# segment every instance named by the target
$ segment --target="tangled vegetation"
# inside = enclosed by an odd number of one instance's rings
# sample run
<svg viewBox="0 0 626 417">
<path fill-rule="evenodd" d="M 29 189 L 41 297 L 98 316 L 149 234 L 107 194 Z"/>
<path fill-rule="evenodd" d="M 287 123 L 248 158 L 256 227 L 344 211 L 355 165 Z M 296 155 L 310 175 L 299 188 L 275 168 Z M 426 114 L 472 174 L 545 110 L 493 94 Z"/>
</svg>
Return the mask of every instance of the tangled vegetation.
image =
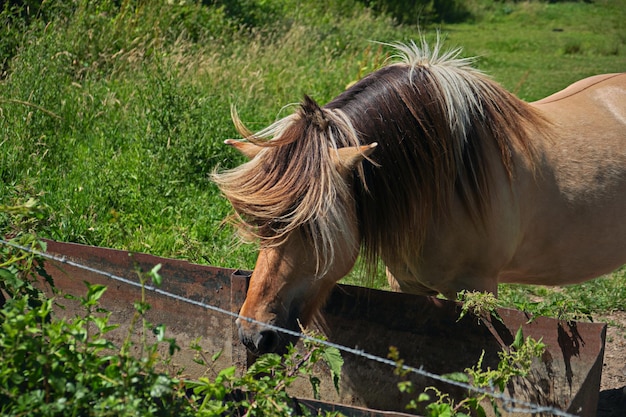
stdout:
<svg viewBox="0 0 626 417">
<path fill-rule="evenodd" d="M 269 354 L 262 357 L 242 375 L 236 375 L 235 367 L 223 369 L 213 378 L 204 377 L 197 380 L 188 380 L 164 373 L 165 365 L 180 348 L 174 340 L 167 338 L 164 326 L 155 326 L 145 320 L 145 314 L 150 308 L 143 297 L 135 302 L 135 314 L 129 327 L 129 333 L 120 347 L 114 344 L 108 334 L 119 325 L 110 321 L 111 313 L 101 307 L 99 301 L 106 291 L 105 285 L 87 284 L 84 297 L 71 297 L 80 303 L 82 314 L 67 318 L 57 310 L 69 295 L 56 292 L 54 297 L 47 297 L 41 289 L 42 282 L 54 288 L 54 283 L 43 267 L 43 260 L 37 253 L 45 250 L 45 244 L 26 229 L 33 217 L 42 211 L 33 199 L 25 203 L 0 207 L 0 214 L 11 216 L 11 234 L 5 229 L 1 235 L 9 238 L 0 245 L 0 287 L 3 297 L 0 312 L 0 413 L 5 416 L 238 416 L 265 416 L 320 415 L 316 411 L 301 406 L 285 392 L 297 378 L 308 378 L 316 396 L 320 382 L 313 376 L 312 368 L 319 361 L 324 360 L 336 376 L 335 383 L 338 388 L 342 360 L 338 350 L 306 341 L 304 354 L 292 348 L 283 356 Z M 158 264 L 150 272 L 140 275 L 140 283 L 159 285 Z M 135 332 L 156 334 L 156 342 L 148 344 L 146 336 L 135 342 L 130 337 Z M 131 353 L 134 343 L 142 343 L 139 355 Z M 159 347 L 163 345 L 167 347 L 165 355 Z"/>
</svg>

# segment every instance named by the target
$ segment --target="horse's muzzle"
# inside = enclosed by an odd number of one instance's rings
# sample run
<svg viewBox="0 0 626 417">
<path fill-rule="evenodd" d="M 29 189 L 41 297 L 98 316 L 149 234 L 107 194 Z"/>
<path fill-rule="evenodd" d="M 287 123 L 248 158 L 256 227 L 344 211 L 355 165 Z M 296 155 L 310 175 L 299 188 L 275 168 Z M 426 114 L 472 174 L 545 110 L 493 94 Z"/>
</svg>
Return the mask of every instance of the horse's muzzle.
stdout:
<svg viewBox="0 0 626 417">
<path fill-rule="evenodd" d="M 286 348 L 289 341 L 280 335 L 278 331 L 271 329 L 262 327 L 256 324 L 249 324 L 243 319 L 238 319 L 237 322 L 239 336 L 240 340 L 247 348 L 250 352 L 257 356 L 267 353 L 276 353 L 283 354 L 288 350 Z"/>
<path fill-rule="evenodd" d="M 277 332 L 273 330 L 265 330 L 248 335 L 243 332 L 242 329 L 239 329 L 239 336 L 241 341 L 250 351 L 256 355 L 261 355 L 267 353 L 275 353 L 279 344 L 279 336 Z"/>
</svg>

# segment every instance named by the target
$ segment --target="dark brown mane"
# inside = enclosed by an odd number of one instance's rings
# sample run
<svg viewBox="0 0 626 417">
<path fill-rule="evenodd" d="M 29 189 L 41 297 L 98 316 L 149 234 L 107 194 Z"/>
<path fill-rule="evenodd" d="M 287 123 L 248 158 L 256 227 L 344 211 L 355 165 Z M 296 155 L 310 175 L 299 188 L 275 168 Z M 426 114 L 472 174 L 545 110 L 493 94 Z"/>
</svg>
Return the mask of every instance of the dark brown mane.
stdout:
<svg viewBox="0 0 626 417">
<path fill-rule="evenodd" d="M 354 127 L 360 134 L 360 143 L 378 142 L 379 146 L 372 156 L 377 165 L 364 163 L 364 176 L 354 183 L 362 245 L 367 259 L 371 262 L 385 252 L 387 260 L 396 253 L 401 253 L 407 236 L 420 237 L 430 223 L 446 215 L 452 198 L 459 197 L 469 213 L 476 221 L 481 222 L 489 197 L 488 149 L 495 148 L 510 179 L 514 171 L 512 153 L 515 148 L 532 161 L 533 147 L 528 138 L 528 130 L 548 124 L 532 108 L 477 71 L 453 66 L 447 69 L 453 76 L 441 77 L 434 65 L 413 65 L 402 63 L 386 67 L 368 76 L 325 106 L 330 109 L 340 109 L 353 121 Z M 446 94 L 460 94 L 467 97 L 456 97 L 465 103 L 466 120 L 451 120 Z"/>
<path fill-rule="evenodd" d="M 242 218 L 244 228 L 267 244 L 279 244 L 288 233 L 301 226 L 305 226 L 325 264 L 332 257 L 331 242 L 346 221 L 358 221 L 362 247 L 369 262 L 375 263 L 380 255 L 393 258 L 393 253 L 402 253 L 409 235 L 422 242 L 426 226 L 447 213 L 452 199 L 458 197 L 474 220 L 481 222 L 489 200 L 489 159 L 496 152 L 510 179 L 514 175 L 513 150 L 533 160 L 533 147 L 528 138 L 529 131 L 547 123 L 528 105 L 470 66 L 468 60 L 457 58 L 458 52 L 438 56 L 438 47 L 433 54 L 412 44 L 397 46 L 405 61 L 390 65 L 364 78 L 322 108 L 307 97 L 298 112 L 253 135 L 241 128 L 242 134 L 252 141 L 268 148 L 247 164 L 213 177 Z M 334 148 L 374 143 L 380 144 L 371 157 L 374 163 L 366 161 L 356 174 L 353 189 L 349 189 L 333 167 L 331 153 Z M 351 201 L 353 194 L 356 200 L 358 219 L 345 219 L 345 205 Z"/>
</svg>

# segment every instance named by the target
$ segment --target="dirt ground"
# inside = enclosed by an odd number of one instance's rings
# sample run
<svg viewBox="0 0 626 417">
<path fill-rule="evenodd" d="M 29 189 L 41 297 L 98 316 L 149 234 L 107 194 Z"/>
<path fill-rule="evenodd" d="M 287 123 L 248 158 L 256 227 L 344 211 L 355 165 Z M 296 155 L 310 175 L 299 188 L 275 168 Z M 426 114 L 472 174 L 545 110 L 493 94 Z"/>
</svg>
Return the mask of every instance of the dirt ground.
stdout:
<svg viewBox="0 0 626 417">
<path fill-rule="evenodd" d="M 610 314 L 594 317 L 594 321 L 599 322 L 605 322 L 608 324 L 605 348 L 603 369 L 602 373 L 600 397 L 597 417 L 626 417 L 626 312 L 615 312 Z"/>
</svg>

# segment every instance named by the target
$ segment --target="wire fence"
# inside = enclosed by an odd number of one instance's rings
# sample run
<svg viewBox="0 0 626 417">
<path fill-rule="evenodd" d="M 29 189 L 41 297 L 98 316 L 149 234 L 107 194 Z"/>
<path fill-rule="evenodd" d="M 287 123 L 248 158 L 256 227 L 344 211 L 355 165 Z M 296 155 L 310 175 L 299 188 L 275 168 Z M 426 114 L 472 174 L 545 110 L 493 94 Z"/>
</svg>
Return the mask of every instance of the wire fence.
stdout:
<svg viewBox="0 0 626 417">
<path fill-rule="evenodd" d="M 467 390 L 476 394 L 487 395 L 492 398 L 501 401 L 502 409 L 509 413 L 520 414 L 529 414 L 550 415 L 562 417 L 577 417 L 577 416 L 552 406 L 546 406 L 514 398 L 498 391 L 493 387 L 487 389 L 474 386 L 470 384 L 449 379 L 437 374 L 429 372 L 422 367 L 415 367 L 403 364 L 399 364 L 395 361 L 368 353 L 364 350 L 349 347 L 318 338 L 309 335 L 266 323 L 260 322 L 219 307 L 191 299 L 166 291 L 162 290 L 155 286 L 141 283 L 73 261 L 64 256 L 58 256 L 43 252 L 12 242 L 0 239 L 0 243 L 29 253 L 40 257 L 101 275 L 115 281 L 135 287 L 143 288 L 148 291 L 176 300 L 203 308 L 207 310 L 249 322 L 264 326 L 265 328 L 302 339 L 309 340 L 317 344 L 337 349 L 342 352 L 350 354 L 393 367 L 395 369 L 399 367 L 402 371 L 415 374 L 436 381 Z"/>
</svg>

